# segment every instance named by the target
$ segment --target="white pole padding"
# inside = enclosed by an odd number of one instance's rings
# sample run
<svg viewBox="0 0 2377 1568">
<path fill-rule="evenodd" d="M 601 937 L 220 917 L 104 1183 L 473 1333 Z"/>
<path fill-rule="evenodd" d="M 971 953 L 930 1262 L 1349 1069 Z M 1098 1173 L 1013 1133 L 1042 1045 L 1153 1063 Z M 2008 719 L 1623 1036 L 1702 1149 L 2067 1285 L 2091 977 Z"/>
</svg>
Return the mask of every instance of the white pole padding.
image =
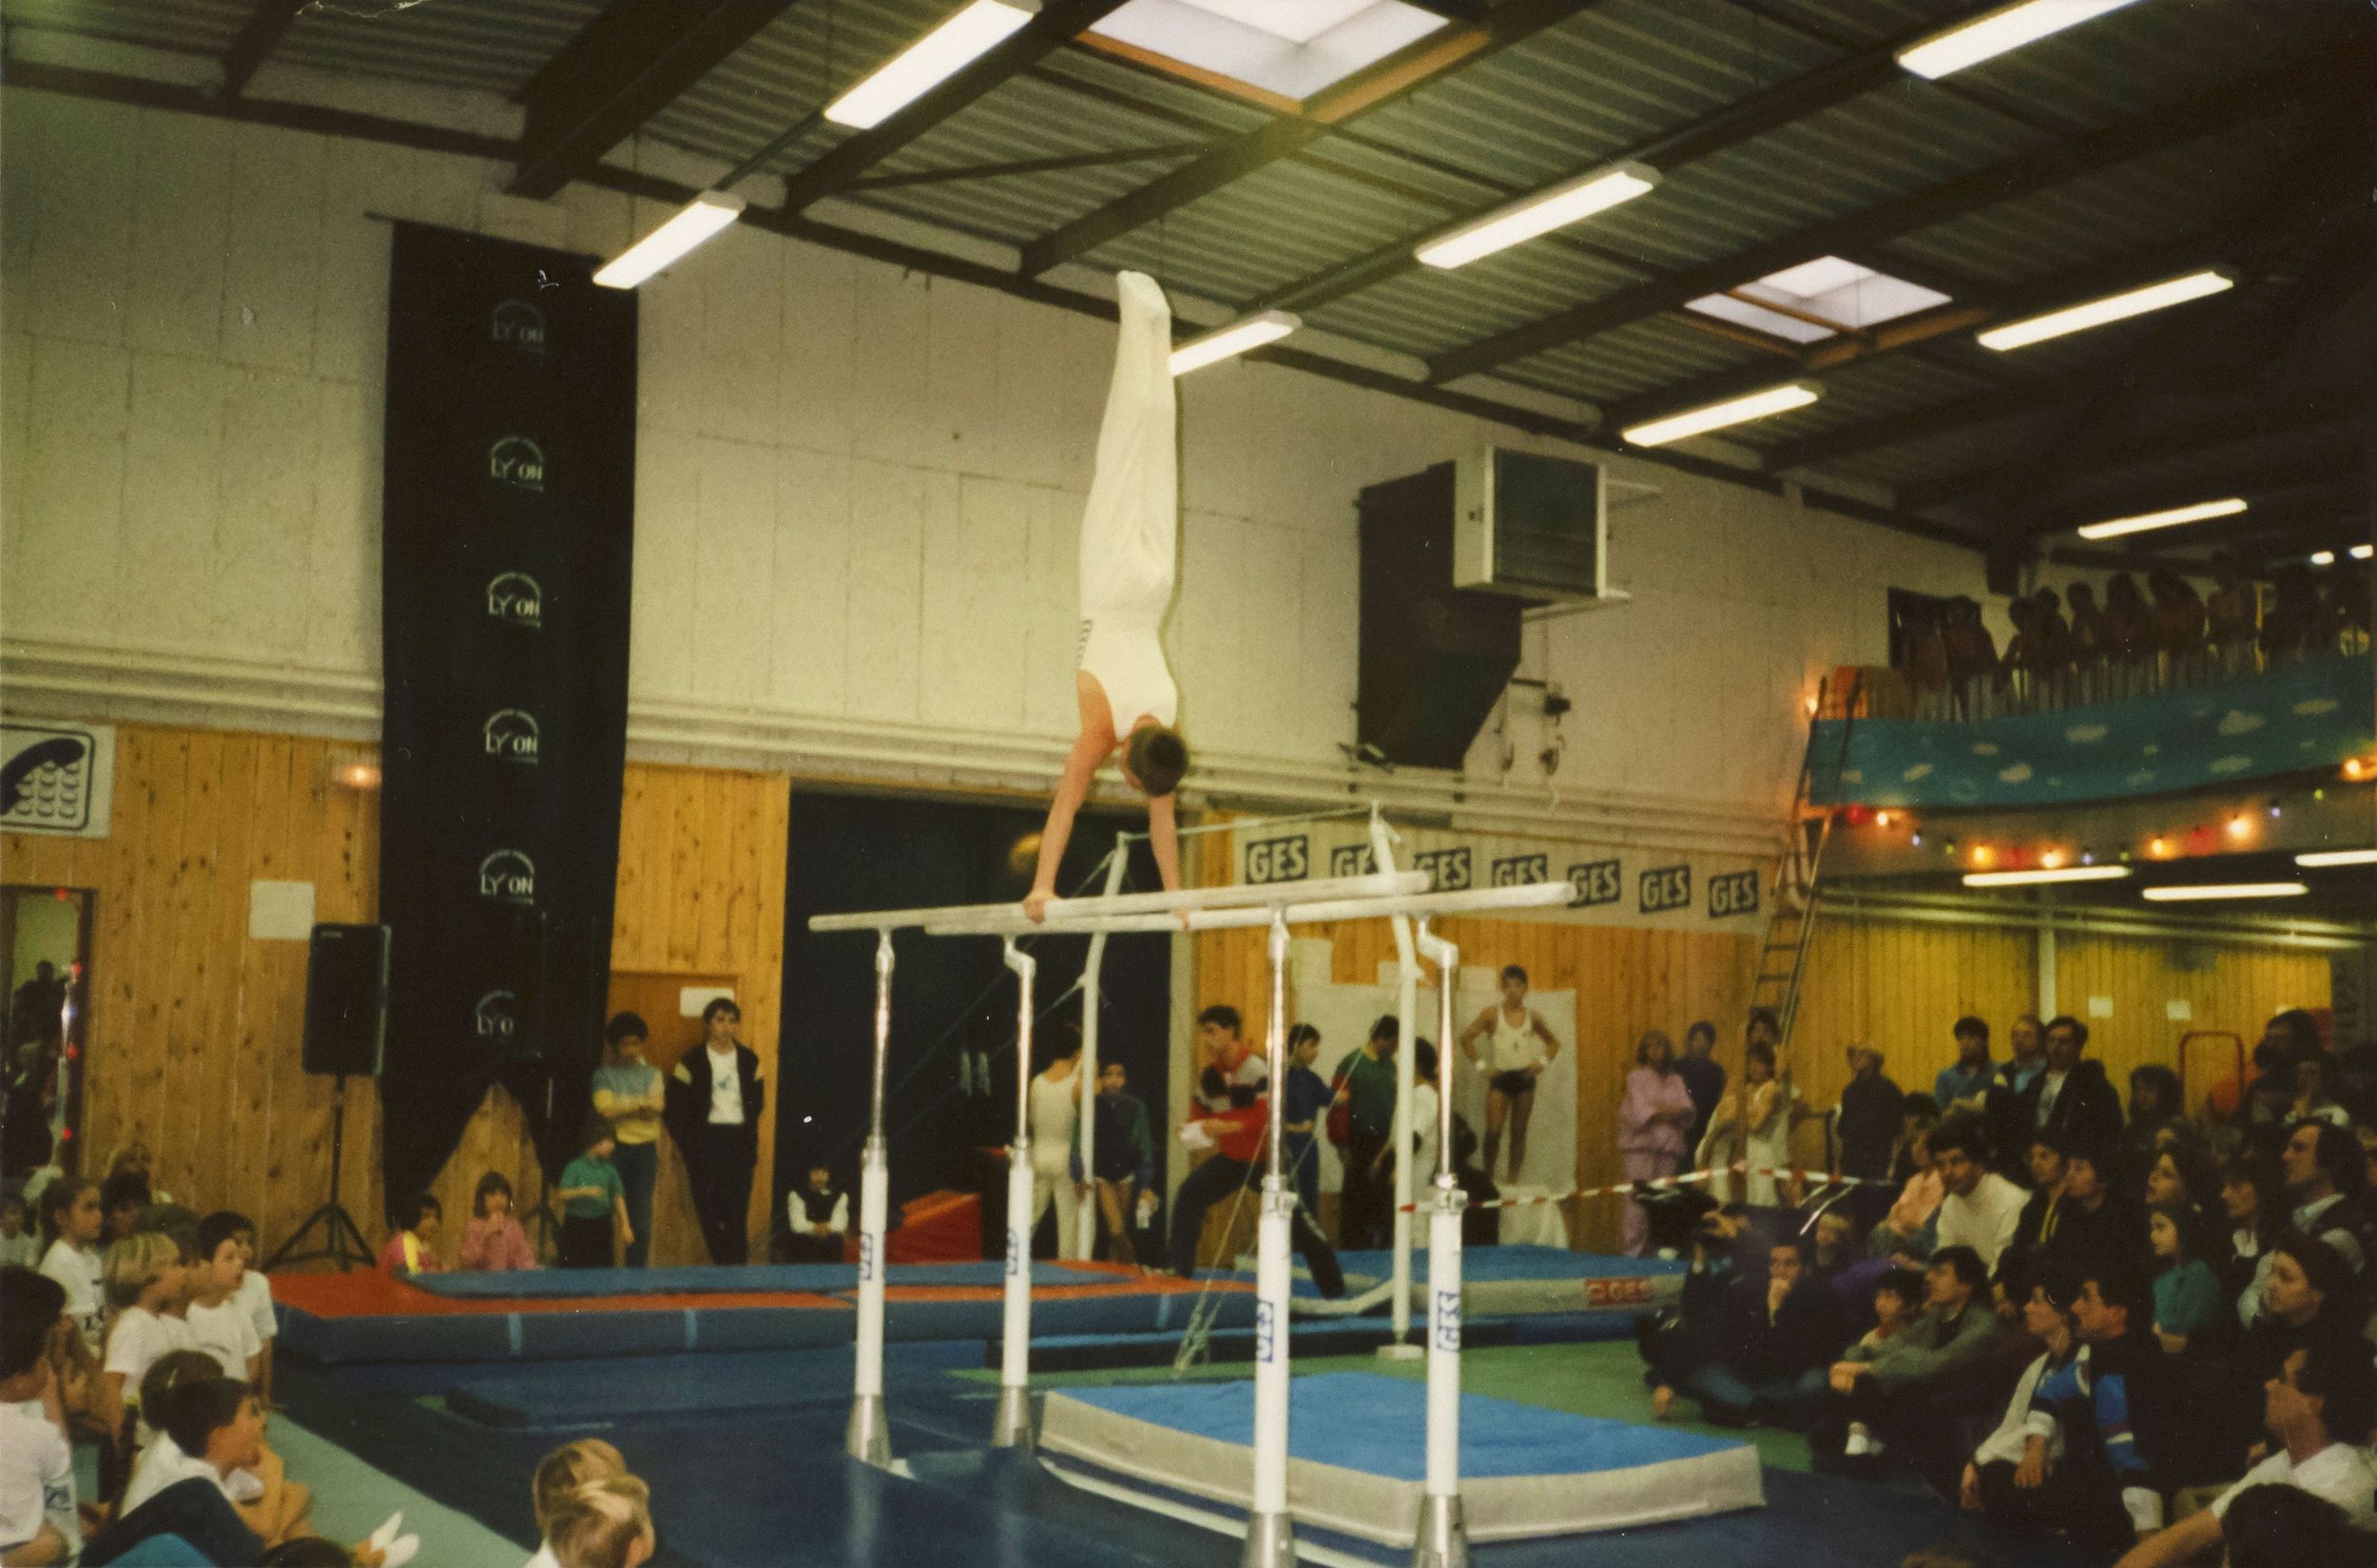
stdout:
<svg viewBox="0 0 2377 1568">
<path fill-rule="evenodd" d="M 1078 1137 L 1084 1182 L 1090 1185 L 1090 1195 L 1078 1205 L 1076 1230 L 1071 1256 L 1080 1259 L 1092 1258 L 1099 1212 L 1094 1185 L 1096 1098 L 1098 1092 L 1102 963 L 1108 933 L 1100 932 L 1092 936 L 1080 979 L 1082 1053 L 1078 1067 L 1080 1081 Z M 1129 837 L 1120 834 L 1109 860 L 1103 897 L 1117 897 L 1129 863 Z"/>
<path fill-rule="evenodd" d="M 883 1252 L 887 1229 L 888 1192 L 888 1167 L 879 1140 L 870 1142 L 862 1167 L 860 1201 L 860 1238 L 858 1302 L 856 1393 L 862 1397 L 883 1393 L 885 1325 L 885 1281 Z"/>
<path fill-rule="evenodd" d="M 860 1253 L 853 1405 L 845 1438 L 845 1449 L 857 1460 L 887 1465 L 891 1462 L 887 1422 L 882 1403 L 885 1327 L 885 1246 L 888 1202 L 888 1160 L 884 1115 L 895 954 L 890 932 L 879 933 L 876 958 L 876 994 L 868 1136 L 862 1151 L 860 1216 Z"/>
<path fill-rule="evenodd" d="M 1255 1515 L 1283 1515 L 1286 1512 L 1289 1382 L 1291 1193 L 1266 1188 L 1263 1200 L 1258 1238 L 1253 1507 Z"/>
<path fill-rule="evenodd" d="M 1426 1382 L 1425 1487 L 1430 1496 L 1457 1499 L 1460 1488 L 1459 1468 L 1462 1272 L 1461 1268 L 1462 1192 L 1458 1187 L 1439 1187 L 1437 1204 L 1430 1215 L 1430 1315 Z"/>
<path fill-rule="evenodd" d="M 1408 1121 L 1415 1078 L 1415 1054 L 1418 970 L 1411 917 L 1398 915 L 1391 920 L 1398 954 L 1398 1045 L 1395 1128 L 1403 1128 Z M 1411 1325 L 1413 1176 L 1399 1150 L 1396 1167 L 1394 1213 L 1392 1222 L 1390 1315 L 1394 1352 L 1405 1354 Z M 1368 826 L 1376 869 L 1393 869 L 1392 831 L 1375 809 Z M 1440 1061 L 1448 1060 L 1452 1051 L 1450 1040 L 1440 1043 Z"/>
<path fill-rule="evenodd" d="M 1034 985 L 1037 962 L 1010 938 L 1003 944 L 1004 964 L 1016 975 L 1018 987 L 1015 1123 L 1008 1182 L 1008 1206 L 1003 1306 L 1001 1396 L 993 1442 L 999 1446 L 1030 1446 L 1028 1398 L 1032 1262 L 1030 1251 L 1034 1185 L 1030 1118 L 1031 1085 L 1033 1076 Z"/>
<path fill-rule="evenodd" d="M 1048 920 L 1035 924 L 1020 913 L 1000 913 L 976 920 L 925 923 L 924 930 L 931 936 L 1130 933 L 1174 934 L 1210 930 L 1242 929 L 1267 926 L 1276 911 L 1291 925 L 1398 917 L 1447 917 L 1566 906 L 1577 897 L 1574 883 L 1563 881 L 1443 893 L 1423 893 L 1285 902 L 1275 906 L 1243 906 L 1153 915 L 1121 915 Z M 1295 896 L 1296 891 L 1318 883 L 1276 884 L 1268 890 L 1277 898 Z M 1397 875 L 1424 879 L 1423 872 Z"/>
<path fill-rule="evenodd" d="M 1051 899 L 1045 911 L 1049 920 L 1158 914 L 1275 903 L 1291 895 L 1301 901 L 1402 895 L 1425 891 L 1426 876 L 1412 872 L 1401 876 L 1375 875 L 1313 880 L 1287 884 L 1242 884 L 1075 900 Z M 1023 933 L 1036 928 L 1018 902 L 812 916 L 808 928 L 815 933 L 896 929 L 932 925 L 975 926 L 984 934 L 999 934 L 1006 921 L 1021 922 L 1011 928 Z"/>
</svg>

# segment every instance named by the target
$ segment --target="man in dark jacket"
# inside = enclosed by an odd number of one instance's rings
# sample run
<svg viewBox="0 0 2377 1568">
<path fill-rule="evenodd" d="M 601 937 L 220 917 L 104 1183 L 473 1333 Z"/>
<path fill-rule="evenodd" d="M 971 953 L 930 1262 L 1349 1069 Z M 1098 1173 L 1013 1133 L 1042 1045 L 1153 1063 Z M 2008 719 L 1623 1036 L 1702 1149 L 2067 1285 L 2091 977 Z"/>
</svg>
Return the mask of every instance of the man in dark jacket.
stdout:
<svg viewBox="0 0 2377 1568">
<path fill-rule="evenodd" d="M 1849 1205 L 1862 1226 L 1869 1227 L 1887 1213 L 1894 1197 L 1888 1179 L 1903 1117 L 1904 1094 L 1883 1071 L 1883 1053 L 1867 1046 L 1852 1045 L 1846 1051 L 1851 1078 L 1842 1092 L 1837 1116 L 1840 1172 L 1871 1184 L 1852 1190 Z"/>
<path fill-rule="evenodd" d="M 1837 1298 L 1808 1268 L 1798 1242 L 1785 1239 L 1768 1248 L 1766 1276 L 1737 1279 L 1729 1289 L 1713 1354 L 1680 1385 L 1701 1403 L 1705 1418 L 1717 1425 L 1737 1425 L 1750 1420 L 1794 1427 L 1804 1426 L 1809 1407 L 1824 1385 L 1825 1369 L 1849 1337 Z"/>
<path fill-rule="evenodd" d="M 2015 1097 L 2009 1131 L 2024 1141 L 2039 1131 L 2067 1132 L 2097 1146 L 2109 1148 L 2118 1144 L 2124 1121 L 2119 1094 L 2107 1078 L 2101 1063 L 2082 1058 L 2089 1035 L 2086 1026 L 2068 1015 L 2054 1017 L 2046 1027 L 2045 1068 Z"/>
<path fill-rule="evenodd" d="M 1886 1454 L 1899 1457 L 1929 1483 L 1950 1497 L 1971 1444 L 1963 1440 L 1964 1417 L 2002 1403 L 2007 1389 L 1987 1375 L 2004 1332 L 1986 1298 L 1988 1272 L 1976 1249 L 1953 1245 L 1935 1253 L 1925 1272 L 1923 1314 L 1905 1331 L 1876 1344 L 1861 1341 L 1831 1366 L 1811 1431 L 1810 1453 L 1827 1467 L 1837 1459 L 1851 1462 L 1851 1468 L 1877 1468 Z"/>
<path fill-rule="evenodd" d="M 666 1081 L 665 1119 L 686 1164 L 692 1200 L 713 1263 L 739 1265 L 748 1262 L 749 1201 L 758 1153 L 758 1132 L 766 1091 L 756 1054 L 737 1039 L 741 1012 L 729 997 L 714 998 L 703 1012 L 707 1037 L 704 1048 L 686 1052 Z"/>
</svg>

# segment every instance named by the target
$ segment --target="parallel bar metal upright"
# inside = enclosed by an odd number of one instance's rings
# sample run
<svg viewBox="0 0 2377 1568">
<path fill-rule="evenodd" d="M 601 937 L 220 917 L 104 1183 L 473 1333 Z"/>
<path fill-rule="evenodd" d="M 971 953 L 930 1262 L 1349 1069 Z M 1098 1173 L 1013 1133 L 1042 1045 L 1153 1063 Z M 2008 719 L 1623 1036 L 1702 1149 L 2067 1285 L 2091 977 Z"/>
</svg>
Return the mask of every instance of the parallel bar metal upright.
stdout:
<svg viewBox="0 0 2377 1568">
<path fill-rule="evenodd" d="M 1090 1198 L 1079 1206 L 1073 1255 L 1081 1259 L 1092 1259 L 1099 1213 L 1095 1191 L 1095 1164 L 1096 1100 L 1099 1079 L 1102 965 L 1109 933 L 1101 930 L 1091 936 L 1081 978 L 1081 1017 L 1080 1100 L 1077 1124 L 1083 1180 L 1090 1184 Z M 1117 897 L 1128 867 L 1130 836 L 1119 833 L 1109 862 L 1103 892 L 1104 898 Z"/>
<path fill-rule="evenodd" d="M 1030 1406 L 1029 1374 L 1032 1260 L 1030 1254 L 1034 1180 L 1031 1159 L 1030 1096 L 1033 1074 L 1034 990 L 1036 963 L 1009 934 L 1002 940 L 1004 963 L 1016 975 L 1018 987 L 1015 1123 L 1008 1182 L 1001 1384 L 992 1442 L 995 1447 L 1033 1448 L 1034 1436 Z"/>
<path fill-rule="evenodd" d="M 1468 1568 L 1470 1557 L 1460 1498 L 1459 1469 L 1462 1270 L 1462 1210 L 1466 1200 L 1454 1173 L 1453 1106 L 1450 1080 L 1453 1051 L 1441 1053 L 1438 1098 L 1438 1161 L 1430 1214 L 1429 1300 L 1430 1315 L 1426 1370 L 1425 1495 L 1412 1559 L 1413 1568 Z M 1458 946 L 1432 934 L 1425 920 L 1420 920 L 1417 943 L 1439 970 L 1440 1036 L 1450 1042 L 1454 1019 L 1454 989 L 1459 963 Z"/>
<path fill-rule="evenodd" d="M 1252 1504 L 1240 1568 L 1294 1568 L 1296 1554 L 1286 1486 L 1289 1414 L 1290 1244 L 1295 1196 L 1285 1178 L 1283 1164 L 1286 957 L 1289 932 L 1285 908 L 1273 910 L 1269 927 L 1270 999 L 1266 1043 L 1269 1080 L 1266 1155 L 1258 1234 L 1256 1349 Z"/>
<path fill-rule="evenodd" d="M 883 1394 L 885 1294 L 884 1255 L 888 1202 L 888 1153 L 885 1128 L 886 1077 L 895 958 L 891 932 L 879 931 L 876 957 L 877 984 L 868 1140 L 863 1147 L 860 1188 L 859 1287 L 854 1392 L 845 1439 L 849 1456 L 884 1468 L 893 1462 Z"/>
<path fill-rule="evenodd" d="M 1410 1359 L 1420 1352 L 1410 1345 L 1414 1183 L 1409 1161 L 1397 1153 L 1391 1236 L 1391 1342 L 1378 1349 L 1380 1357 L 1391 1360 Z M 1408 1125 L 1416 1077 L 1416 1009 L 1419 974 L 1411 916 L 1398 915 L 1390 918 L 1398 951 L 1396 1102 L 1394 1127 L 1400 1131 Z M 1368 828 L 1377 871 L 1389 873 L 1395 869 L 1391 830 L 1375 808 Z M 1450 1080 L 1453 1052 L 1449 1038 L 1440 1044 L 1441 1080 Z"/>
</svg>

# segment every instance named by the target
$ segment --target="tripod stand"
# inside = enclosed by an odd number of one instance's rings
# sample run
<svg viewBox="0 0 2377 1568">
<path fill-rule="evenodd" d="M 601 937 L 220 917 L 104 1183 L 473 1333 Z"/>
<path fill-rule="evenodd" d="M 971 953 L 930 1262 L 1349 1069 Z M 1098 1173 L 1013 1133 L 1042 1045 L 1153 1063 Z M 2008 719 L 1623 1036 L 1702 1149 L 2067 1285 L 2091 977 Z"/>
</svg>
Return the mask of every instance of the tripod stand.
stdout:
<svg viewBox="0 0 2377 1568">
<path fill-rule="evenodd" d="M 263 1264 L 266 1274 L 284 1265 L 329 1258 L 341 1272 L 358 1263 L 369 1267 L 375 1257 L 355 1221 L 339 1201 L 343 1141 L 345 1074 L 335 1077 L 335 1089 L 329 1195 Z M 322 1244 L 304 1250 L 296 1249 L 319 1225 L 322 1229 Z"/>
</svg>

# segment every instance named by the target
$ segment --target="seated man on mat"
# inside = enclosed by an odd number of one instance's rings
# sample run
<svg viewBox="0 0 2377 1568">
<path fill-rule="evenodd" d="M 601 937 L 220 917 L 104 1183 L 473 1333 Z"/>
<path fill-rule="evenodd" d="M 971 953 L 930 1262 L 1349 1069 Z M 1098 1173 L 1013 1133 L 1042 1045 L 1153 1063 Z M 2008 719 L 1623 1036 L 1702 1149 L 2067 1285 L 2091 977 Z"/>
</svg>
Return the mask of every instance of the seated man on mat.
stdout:
<svg viewBox="0 0 2377 1568">
<path fill-rule="evenodd" d="M 1194 1277 L 1200 1239 L 1208 1212 L 1221 1198 L 1244 1189 L 1260 1190 L 1264 1178 L 1269 1111 L 1267 1094 L 1247 1106 L 1204 1116 L 1186 1125 L 1213 1145 L 1216 1153 L 1188 1173 L 1177 1192 L 1173 1208 L 1169 1260 L 1171 1270 L 1184 1279 Z M 1293 1212 L 1292 1232 L 1296 1249 L 1303 1256 L 1323 1297 L 1333 1301 L 1344 1295 L 1343 1276 L 1333 1248 L 1300 1205 Z"/>
<path fill-rule="evenodd" d="M 1841 1310 L 1828 1287 L 1809 1272 L 1800 1242 L 1785 1238 L 1768 1247 L 1766 1277 L 1741 1277 L 1730 1287 L 1713 1352 L 1679 1386 L 1699 1401 L 1704 1418 L 1716 1426 L 1737 1426 L 1751 1423 L 1800 1428 L 1826 1384 L 1826 1368 L 1847 1340 Z M 1664 1385 L 1654 1391 L 1654 1415 L 1666 1414 L 1669 1391 Z"/>
<path fill-rule="evenodd" d="M 1188 750 L 1174 726 L 1179 695 L 1165 658 L 1159 632 L 1173 592 L 1178 518 L 1176 411 L 1170 366 L 1170 316 L 1161 289 L 1150 276 L 1127 271 L 1118 275 L 1119 335 L 1114 374 L 1102 424 L 1079 545 L 1080 638 L 1075 684 L 1080 724 L 1044 827 L 1034 881 L 1024 906 L 1035 921 L 1045 913 L 1074 820 L 1098 767 L 1119 748 L 1124 777 L 1148 797 L 1150 845 L 1166 891 L 1180 887 L 1173 792 L 1188 763 Z"/>
</svg>

